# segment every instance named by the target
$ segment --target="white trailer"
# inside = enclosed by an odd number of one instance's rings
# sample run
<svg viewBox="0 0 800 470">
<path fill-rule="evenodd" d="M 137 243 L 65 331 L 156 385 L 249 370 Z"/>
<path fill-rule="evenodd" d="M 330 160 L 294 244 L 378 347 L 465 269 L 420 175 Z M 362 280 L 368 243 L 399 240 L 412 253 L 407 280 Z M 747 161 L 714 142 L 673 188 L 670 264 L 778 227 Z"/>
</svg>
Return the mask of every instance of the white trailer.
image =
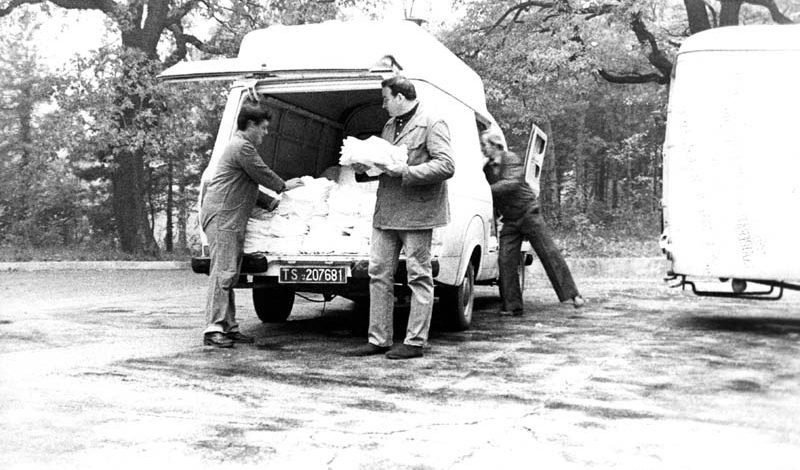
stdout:
<svg viewBox="0 0 800 470">
<path fill-rule="evenodd" d="M 785 288 L 800 289 L 800 225 L 792 212 L 800 206 L 800 119 L 800 26 L 795 25 L 725 27 L 702 32 L 687 39 L 678 52 L 670 93 L 664 150 L 663 193 L 664 227 L 661 242 L 670 264 L 668 274 L 701 295 L 778 299 Z M 709 277 L 732 283 L 730 288 L 698 289 L 691 278 Z M 747 283 L 766 285 L 754 290 L 748 289 Z"/>
</svg>

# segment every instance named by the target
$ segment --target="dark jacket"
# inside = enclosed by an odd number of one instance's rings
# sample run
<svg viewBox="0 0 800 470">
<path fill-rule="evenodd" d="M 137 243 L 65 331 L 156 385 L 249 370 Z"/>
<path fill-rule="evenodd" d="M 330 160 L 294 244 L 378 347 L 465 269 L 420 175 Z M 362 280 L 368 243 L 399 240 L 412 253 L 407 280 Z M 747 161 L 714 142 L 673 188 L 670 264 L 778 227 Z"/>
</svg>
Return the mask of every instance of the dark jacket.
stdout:
<svg viewBox="0 0 800 470">
<path fill-rule="evenodd" d="M 380 175 L 373 221 L 373 226 L 377 228 L 406 230 L 427 229 L 443 226 L 449 223 L 450 216 L 446 180 L 454 175 L 455 167 L 450 142 L 449 126 L 441 119 L 429 113 L 421 103 L 417 110 L 395 140 L 395 119 L 391 117 L 384 127 L 381 137 L 395 145 L 405 144 L 408 149 L 408 168 L 401 177 L 392 177 L 385 174 Z"/>
<path fill-rule="evenodd" d="M 494 208 L 506 219 L 520 219 L 529 212 L 538 208 L 538 200 L 529 184 L 525 181 L 524 168 L 524 159 L 513 152 L 503 152 L 500 163 L 490 162 L 483 168 L 491 187 Z"/>
<path fill-rule="evenodd" d="M 249 218 L 259 196 L 258 186 L 262 185 L 276 192 L 282 192 L 285 188 L 284 181 L 266 165 L 251 142 L 246 139 L 241 132 L 237 131 L 224 151 L 219 161 L 215 175 L 206 186 L 201 206 L 201 222 L 204 230 L 216 217 L 219 230 L 229 230 L 244 233 Z"/>
</svg>

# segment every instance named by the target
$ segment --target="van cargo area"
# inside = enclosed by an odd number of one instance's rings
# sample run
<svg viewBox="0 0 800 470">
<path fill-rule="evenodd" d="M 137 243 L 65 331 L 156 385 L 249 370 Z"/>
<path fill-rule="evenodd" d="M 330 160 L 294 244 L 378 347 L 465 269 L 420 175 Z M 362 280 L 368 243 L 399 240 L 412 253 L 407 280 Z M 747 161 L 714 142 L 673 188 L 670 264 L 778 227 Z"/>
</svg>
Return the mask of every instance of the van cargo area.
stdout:
<svg viewBox="0 0 800 470">
<path fill-rule="evenodd" d="M 281 194 L 281 202 L 276 211 L 256 210 L 248 224 L 244 253 L 263 253 L 284 258 L 308 255 L 342 255 L 365 260 L 368 254 L 377 181 L 357 183 L 351 167 L 342 167 L 338 165 L 343 139 L 348 136 L 363 138 L 379 134 L 389 115 L 381 108 L 380 84 L 376 82 L 374 89 L 313 93 L 291 93 L 271 95 L 262 98 L 274 110 L 269 132 L 258 150 L 271 168 L 284 178 L 302 177 L 305 186 Z"/>
</svg>

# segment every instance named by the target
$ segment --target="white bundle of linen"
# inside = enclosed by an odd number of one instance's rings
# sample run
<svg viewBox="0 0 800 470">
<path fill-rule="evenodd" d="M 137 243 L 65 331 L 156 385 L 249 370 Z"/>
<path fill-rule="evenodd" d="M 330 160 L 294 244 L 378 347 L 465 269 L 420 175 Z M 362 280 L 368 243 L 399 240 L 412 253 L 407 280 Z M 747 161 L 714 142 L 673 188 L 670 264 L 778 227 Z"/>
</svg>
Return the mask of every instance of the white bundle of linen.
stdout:
<svg viewBox="0 0 800 470">
<path fill-rule="evenodd" d="M 349 136 L 344 139 L 341 149 L 340 165 L 347 166 L 357 163 L 365 165 L 369 167 L 366 173 L 370 176 L 376 176 L 382 173 L 380 169 L 376 167 L 376 163 L 386 165 L 393 162 L 402 163 L 408 163 L 407 147 L 403 144 L 396 146 L 381 138 L 376 136 L 372 136 L 364 140 Z"/>
<path fill-rule="evenodd" d="M 273 213 L 256 207 L 247 224 L 244 247 L 244 253 L 263 252 L 277 254 L 368 254 L 372 228 L 372 214 L 375 202 L 375 182 L 357 183 L 351 168 L 342 167 L 336 183 L 326 178 L 303 177 L 304 185 L 283 193 L 277 208 Z"/>
</svg>

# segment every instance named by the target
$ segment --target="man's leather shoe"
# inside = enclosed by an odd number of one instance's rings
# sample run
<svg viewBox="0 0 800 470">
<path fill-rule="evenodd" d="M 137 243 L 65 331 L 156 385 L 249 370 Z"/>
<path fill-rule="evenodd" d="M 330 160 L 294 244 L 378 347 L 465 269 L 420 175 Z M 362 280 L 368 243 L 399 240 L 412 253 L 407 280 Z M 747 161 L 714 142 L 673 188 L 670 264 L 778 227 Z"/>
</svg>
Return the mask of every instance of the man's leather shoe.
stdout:
<svg viewBox="0 0 800 470">
<path fill-rule="evenodd" d="M 388 359 L 408 359 L 415 358 L 423 356 L 423 348 L 420 346 L 413 346 L 402 343 L 394 346 L 385 354 Z"/>
<path fill-rule="evenodd" d="M 355 357 L 368 356 L 382 354 L 386 353 L 390 348 L 388 347 L 378 346 L 371 343 L 367 343 L 367 344 L 354 349 L 346 353 L 346 355 Z"/>
<path fill-rule="evenodd" d="M 585 301 L 581 295 L 576 295 L 576 296 L 572 298 L 573 305 L 576 309 L 580 308 L 584 306 L 586 302 Z"/>
<path fill-rule="evenodd" d="M 500 310 L 499 313 L 500 316 L 521 316 L 524 314 L 524 310 L 513 310 L 515 311 Z"/>
<path fill-rule="evenodd" d="M 204 345 L 209 346 L 220 348 L 229 348 L 233 347 L 234 343 L 232 340 L 220 332 L 213 332 L 204 334 Z"/>
<path fill-rule="evenodd" d="M 234 343 L 238 343 L 251 344 L 255 342 L 255 338 L 252 336 L 245 335 L 238 331 L 226 333 L 226 337 Z"/>
</svg>

